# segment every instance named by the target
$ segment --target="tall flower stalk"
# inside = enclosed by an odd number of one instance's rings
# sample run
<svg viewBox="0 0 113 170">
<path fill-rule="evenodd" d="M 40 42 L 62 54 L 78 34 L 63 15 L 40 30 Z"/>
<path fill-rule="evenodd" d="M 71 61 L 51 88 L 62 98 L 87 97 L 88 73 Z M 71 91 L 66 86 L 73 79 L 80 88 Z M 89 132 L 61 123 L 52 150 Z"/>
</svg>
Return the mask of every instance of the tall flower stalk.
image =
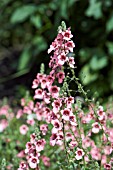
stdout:
<svg viewBox="0 0 113 170">
<path fill-rule="evenodd" d="M 37 170 L 41 168 L 40 165 L 42 159 L 44 163 L 50 166 L 51 159 L 43 155 L 44 151 L 47 147 L 48 143 L 48 136 L 49 138 L 49 145 L 54 148 L 55 146 L 59 147 L 61 152 L 64 152 L 65 158 L 59 165 L 60 169 L 73 170 L 85 169 L 89 170 L 94 168 L 98 170 L 103 168 L 104 169 L 111 169 L 113 160 L 112 156 L 113 144 L 113 129 L 109 128 L 108 116 L 105 112 L 103 107 L 95 105 L 92 101 L 88 99 L 87 94 L 80 83 L 78 78 L 76 78 L 74 68 L 75 70 L 75 63 L 73 55 L 73 49 L 75 45 L 72 40 L 73 36 L 70 28 L 66 28 L 64 21 L 58 29 L 58 34 L 48 50 L 48 54 L 51 54 L 50 57 L 49 67 L 51 70 L 48 76 L 44 72 L 44 65 L 42 65 L 41 70 L 37 75 L 33 82 L 32 88 L 35 90 L 34 99 L 35 101 L 33 106 L 32 104 L 32 110 L 35 114 L 35 118 L 38 123 L 38 128 L 30 137 L 30 141 L 27 142 L 25 151 L 26 155 L 26 161 L 22 161 L 18 169 L 19 170 L 35 169 Z M 86 109 L 82 108 L 82 101 L 74 99 L 76 98 L 74 91 L 70 87 L 70 83 L 74 83 L 77 87 L 77 91 L 84 96 L 84 103 L 87 105 Z M 98 141 L 102 138 L 103 142 Z"/>
</svg>

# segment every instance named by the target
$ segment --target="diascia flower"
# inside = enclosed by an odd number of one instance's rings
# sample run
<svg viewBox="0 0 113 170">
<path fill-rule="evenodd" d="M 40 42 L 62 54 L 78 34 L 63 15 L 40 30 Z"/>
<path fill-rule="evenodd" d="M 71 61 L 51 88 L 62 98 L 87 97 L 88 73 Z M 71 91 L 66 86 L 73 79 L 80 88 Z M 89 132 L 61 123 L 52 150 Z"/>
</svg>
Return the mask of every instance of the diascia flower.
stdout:
<svg viewBox="0 0 113 170">
<path fill-rule="evenodd" d="M 25 135 L 29 129 L 27 125 L 23 125 L 21 126 L 20 127 L 20 133 L 23 135 Z"/>
<path fill-rule="evenodd" d="M 49 89 L 50 92 L 53 98 L 57 98 L 59 96 L 59 92 L 60 88 L 56 86 L 51 86 Z"/>
<path fill-rule="evenodd" d="M 37 99 L 43 99 L 43 90 L 41 89 L 36 89 L 35 92 L 34 98 Z"/>
<path fill-rule="evenodd" d="M 39 152 L 43 150 L 46 143 L 45 139 L 39 139 L 41 140 L 37 140 L 35 143 L 36 148 L 37 152 Z"/>
<path fill-rule="evenodd" d="M 67 109 L 61 110 L 62 115 L 62 119 L 67 120 L 65 121 L 69 121 L 69 118 L 72 114 L 71 110 L 66 108 Z"/>
<path fill-rule="evenodd" d="M 38 162 L 39 164 L 39 159 L 37 157 L 33 157 L 33 155 L 29 160 L 29 164 L 30 168 L 34 169 L 35 167 L 36 169 Z"/>
<path fill-rule="evenodd" d="M 78 148 L 77 149 L 76 153 L 75 151 L 76 155 L 75 158 L 78 160 L 82 159 L 82 158 L 84 155 L 85 154 L 82 149 Z"/>
<path fill-rule="evenodd" d="M 94 133 L 98 133 L 100 131 L 101 127 L 98 122 L 96 122 L 92 124 L 92 132 Z"/>
</svg>

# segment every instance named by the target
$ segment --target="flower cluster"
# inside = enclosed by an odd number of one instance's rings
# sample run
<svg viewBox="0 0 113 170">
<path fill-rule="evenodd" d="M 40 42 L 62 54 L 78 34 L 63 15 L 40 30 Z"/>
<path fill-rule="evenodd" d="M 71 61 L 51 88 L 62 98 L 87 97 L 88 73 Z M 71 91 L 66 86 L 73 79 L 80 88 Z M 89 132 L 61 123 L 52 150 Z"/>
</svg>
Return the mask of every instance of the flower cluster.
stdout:
<svg viewBox="0 0 113 170">
<path fill-rule="evenodd" d="M 6 129 L 9 124 L 9 120 L 10 121 L 13 119 L 14 115 L 14 114 L 11 109 L 9 105 L 3 105 L 0 109 L 0 132 L 2 132 Z"/>
<path fill-rule="evenodd" d="M 84 93 L 81 85 L 73 74 L 73 70 L 71 74 L 64 71 L 67 65 L 70 70 L 74 69 L 74 59 L 71 55 L 75 46 L 71 39 L 73 36 L 71 33 L 70 28 L 66 29 L 62 26 L 59 30 L 57 36 L 54 41 L 50 46 L 48 53 L 53 53 L 50 58 L 49 66 L 51 69 L 49 76 L 44 73 L 38 73 L 36 77 L 33 82 L 32 87 L 35 91 L 34 98 L 35 102 L 29 101 L 26 107 L 24 99 L 22 102 L 24 109 L 18 112 L 17 117 L 20 117 L 26 113 L 30 119 L 26 120 L 28 124 L 33 125 L 39 122 L 38 126 L 40 130 L 40 138 L 38 138 L 36 133 L 33 133 L 30 137 L 30 141 L 26 143 L 26 148 L 25 150 L 27 162 L 28 163 L 22 162 L 20 164 L 19 170 L 24 170 L 29 168 L 34 169 L 39 169 L 40 164 L 40 160 L 42 160 L 45 166 L 50 166 L 50 159 L 44 155 L 41 155 L 45 148 L 47 147 L 44 145 L 48 143 L 45 139 L 48 134 L 49 137 L 49 142 L 51 147 L 59 146 L 60 148 L 65 154 L 68 165 L 71 166 L 71 162 L 77 165 L 75 166 L 79 169 L 86 165 L 92 161 L 91 167 L 97 160 L 97 164 L 99 163 L 101 167 L 105 168 L 106 170 L 110 170 L 112 166 L 113 162 L 112 153 L 113 155 L 113 129 L 110 123 L 113 121 L 113 114 L 105 112 L 103 107 L 101 106 L 94 105 L 94 103 L 88 103 L 89 108 L 84 109 L 81 105 L 79 105 L 72 94 L 69 89 L 69 81 L 71 81 L 69 75 L 73 75 L 72 79 L 78 86 L 79 90 Z M 23 124 L 20 128 L 20 132 L 24 135 L 29 129 Z"/>
</svg>

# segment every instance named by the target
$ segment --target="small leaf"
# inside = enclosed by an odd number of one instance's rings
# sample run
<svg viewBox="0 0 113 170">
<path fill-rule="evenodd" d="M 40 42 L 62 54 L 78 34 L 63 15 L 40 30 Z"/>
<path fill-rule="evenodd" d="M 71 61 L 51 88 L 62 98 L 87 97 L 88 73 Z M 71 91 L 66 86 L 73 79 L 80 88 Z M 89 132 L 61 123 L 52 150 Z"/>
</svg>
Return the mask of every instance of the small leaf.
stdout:
<svg viewBox="0 0 113 170">
<path fill-rule="evenodd" d="M 84 85 L 86 85 L 92 82 L 98 78 L 98 74 L 96 73 L 91 73 L 90 70 L 89 65 L 85 65 L 81 70 L 80 73 L 80 77 Z"/>
<path fill-rule="evenodd" d="M 98 2 L 95 0 L 90 0 L 89 3 L 90 3 L 88 8 L 85 13 L 87 15 L 85 16 L 91 17 L 91 16 L 95 18 L 96 19 L 98 19 L 102 17 L 102 9 L 101 11 L 102 2 Z"/>
<path fill-rule="evenodd" d="M 28 48 L 24 50 L 21 55 L 19 59 L 18 70 L 19 71 L 24 69 L 28 67 L 28 64 L 31 58 L 31 54 Z"/>
<path fill-rule="evenodd" d="M 26 5 L 21 7 L 20 7 L 16 9 L 13 13 L 11 17 L 11 22 L 14 23 L 23 22 L 25 20 L 32 14 L 36 11 L 36 6 L 32 5 Z"/>
<path fill-rule="evenodd" d="M 95 55 L 94 55 L 91 60 L 90 63 L 90 68 L 93 70 L 99 70 L 103 68 L 107 65 L 107 59 L 104 55 L 102 58 L 99 58 Z"/>
<path fill-rule="evenodd" d="M 108 51 L 110 55 L 113 55 L 113 42 L 107 42 L 106 44 L 108 48 Z"/>
<path fill-rule="evenodd" d="M 66 19 L 68 19 L 68 15 L 67 14 L 68 10 L 67 9 L 67 5 L 68 1 L 66 0 L 62 0 L 62 3 L 60 5 L 61 16 L 65 18 Z"/>
<path fill-rule="evenodd" d="M 33 16 L 31 17 L 31 21 L 36 28 L 41 28 L 42 24 L 42 21 L 40 16 L 38 14 L 37 16 Z"/>
<path fill-rule="evenodd" d="M 46 48 L 47 50 L 47 44 L 45 40 L 42 36 L 38 36 L 33 39 L 33 44 L 37 46 L 36 51 L 35 50 L 33 51 L 37 53 L 36 54 L 40 53 L 40 52 L 45 50 Z"/>
<path fill-rule="evenodd" d="M 106 30 L 108 33 L 113 30 L 113 12 L 112 15 L 111 15 L 109 20 L 107 21 L 106 26 Z"/>
</svg>

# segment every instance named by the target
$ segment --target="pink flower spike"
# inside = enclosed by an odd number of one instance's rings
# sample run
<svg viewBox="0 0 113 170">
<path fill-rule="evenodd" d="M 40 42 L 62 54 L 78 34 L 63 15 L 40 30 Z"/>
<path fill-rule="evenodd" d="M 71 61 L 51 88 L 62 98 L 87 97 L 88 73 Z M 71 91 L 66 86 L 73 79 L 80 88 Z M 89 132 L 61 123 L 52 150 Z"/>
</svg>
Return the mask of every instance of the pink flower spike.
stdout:
<svg viewBox="0 0 113 170">
<path fill-rule="evenodd" d="M 84 155 L 85 154 L 82 149 L 78 148 L 77 149 L 76 153 L 75 151 L 76 155 L 75 158 L 78 160 L 82 159 L 82 158 Z"/>
</svg>

